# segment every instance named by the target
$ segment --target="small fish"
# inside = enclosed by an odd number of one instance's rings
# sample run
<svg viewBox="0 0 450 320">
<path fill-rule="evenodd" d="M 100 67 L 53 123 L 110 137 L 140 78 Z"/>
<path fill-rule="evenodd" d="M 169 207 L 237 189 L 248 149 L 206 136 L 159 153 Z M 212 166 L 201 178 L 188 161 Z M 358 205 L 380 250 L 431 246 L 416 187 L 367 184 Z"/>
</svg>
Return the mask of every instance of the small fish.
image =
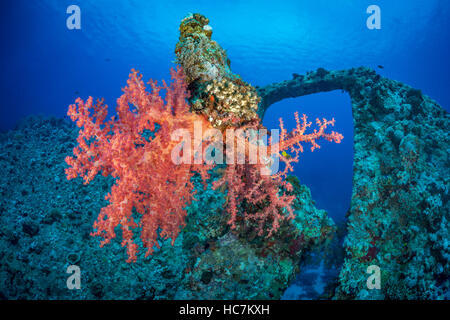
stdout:
<svg viewBox="0 0 450 320">
<path fill-rule="evenodd" d="M 378 68 L 383 69 L 384 69 L 384 66 L 382 65 L 378 65 Z"/>
<path fill-rule="evenodd" d="M 79 94 L 79 91 L 75 91 L 74 94 L 77 95 Z"/>
<path fill-rule="evenodd" d="M 213 95 L 212 94 L 209 98 L 211 103 L 214 103 L 215 101 L 215 99 Z"/>
<path fill-rule="evenodd" d="M 107 62 L 111 61 L 111 59 L 109 58 L 105 58 L 106 63 Z"/>
<path fill-rule="evenodd" d="M 290 159 L 293 157 L 284 151 L 281 152 L 281 153 L 285 158 Z"/>
</svg>

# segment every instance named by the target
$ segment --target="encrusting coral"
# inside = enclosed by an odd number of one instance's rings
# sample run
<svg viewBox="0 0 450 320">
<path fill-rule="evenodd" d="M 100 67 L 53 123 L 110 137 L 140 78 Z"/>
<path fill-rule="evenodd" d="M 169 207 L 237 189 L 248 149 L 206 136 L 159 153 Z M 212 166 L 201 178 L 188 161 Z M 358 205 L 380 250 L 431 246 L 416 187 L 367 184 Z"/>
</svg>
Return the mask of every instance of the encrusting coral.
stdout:
<svg viewBox="0 0 450 320">
<path fill-rule="evenodd" d="M 214 127 L 221 128 L 243 124 L 258 118 L 256 113 L 260 99 L 253 87 L 241 81 L 239 85 L 228 79 L 217 80 L 213 79 L 206 87 L 203 95 L 207 97 L 205 107 L 200 109 L 206 115 Z M 196 100 L 197 105 L 200 100 Z"/>
<path fill-rule="evenodd" d="M 449 151 L 450 115 L 437 103 L 420 91 L 400 82 L 382 77 L 370 68 L 362 67 L 345 70 L 329 71 L 322 69 L 302 75 L 294 74 L 292 79 L 257 89 L 262 98 L 258 112 L 262 118 L 268 106 L 282 99 L 335 90 L 345 90 L 350 96 L 355 131 L 354 140 L 353 190 L 347 225 L 348 232 L 344 244 L 346 256 L 341 271 L 335 297 L 340 299 L 449 299 L 450 277 L 450 205 L 448 192 L 450 188 Z M 372 265 L 380 266 L 381 274 L 381 289 L 367 290 L 367 268 Z"/>
<path fill-rule="evenodd" d="M 206 116 L 213 126 L 221 129 L 232 126 L 238 127 L 250 121 L 258 119 L 257 111 L 260 100 L 254 87 L 244 81 L 230 70 L 230 62 L 226 53 L 216 41 L 211 40 L 212 28 L 208 25 L 209 21 L 205 16 L 197 13 L 188 15 L 180 23 L 180 38 L 175 50 L 177 61 L 184 69 L 186 73 L 186 80 L 192 93 L 191 100 L 193 110 Z"/>
</svg>

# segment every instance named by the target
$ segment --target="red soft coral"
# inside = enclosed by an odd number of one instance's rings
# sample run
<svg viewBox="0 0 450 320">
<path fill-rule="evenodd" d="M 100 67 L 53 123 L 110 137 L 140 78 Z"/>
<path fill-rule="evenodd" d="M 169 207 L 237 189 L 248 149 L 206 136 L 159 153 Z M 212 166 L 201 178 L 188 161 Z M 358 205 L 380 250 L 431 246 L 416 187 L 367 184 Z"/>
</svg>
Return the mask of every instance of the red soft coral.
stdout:
<svg viewBox="0 0 450 320">
<path fill-rule="evenodd" d="M 91 96 L 86 102 L 78 98 L 75 104 L 70 106 L 68 114 L 81 130 L 77 140 L 79 145 L 74 148 L 74 157 L 67 157 L 66 162 L 70 167 L 66 169 L 67 178 L 71 179 L 81 175 L 87 184 L 101 171 L 103 175 L 111 175 L 116 178 L 115 183 L 106 198 L 110 204 L 103 209 L 93 227 L 97 230 L 92 234 L 104 237 L 101 247 L 116 236 L 115 229 L 120 224 L 122 231 L 122 245 L 127 247 L 128 262 L 135 261 L 138 247 L 133 240 L 133 228 L 139 227 L 132 215 L 133 207 L 140 214 L 139 223 L 143 245 L 147 249 L 146 256 L 153 253 L 154 246 L 158 247 L 158 235 L 164 238 L 171 238 L 173 243 L 185 223 L 186 212 L 184 208 L 192 202 L 194 195 L 194 187 L 190 179 L 195 172 L 200 173 L 205 180 L 208 176 L 209 165 L 174 164 L 171 152 L 179 142 L 171 139 L 171 135 L 178 127 L 193 131 L 194 121 L 200 121 L 206 129 L 210 125 L 202 117 L 190 112 L 186 99 L 188 95 L 182 70 L 172 71 L 172 84 L 168 87 L 164 81 L 161 87 L 155 82 L 149 82 L 153 92 L 147 92 L 141 75 L 132 69 L 123 94 L 117 101 L 117 116 L 106 122 L 107 108 L 101 100 L 94 104 Z M 166 89 L 165 102 L 160 95 L 160 89 Z"/>
</svg>

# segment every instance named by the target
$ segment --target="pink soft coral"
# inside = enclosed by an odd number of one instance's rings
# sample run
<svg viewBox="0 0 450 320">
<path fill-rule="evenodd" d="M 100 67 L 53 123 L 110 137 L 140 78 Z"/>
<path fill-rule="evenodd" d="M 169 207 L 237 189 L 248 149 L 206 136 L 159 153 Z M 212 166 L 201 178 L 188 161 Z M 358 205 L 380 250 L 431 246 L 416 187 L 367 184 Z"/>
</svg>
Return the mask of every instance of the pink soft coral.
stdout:
<svg viewBox="0 0 450 320">
<path fill-rule="evenodd" d="M 280 228 L 280 222 L 294 217 L 292 203 L 296 196 L 286 194 L 282 190 L 291 191 L 292 187 L 285 179 L 288 173 L 294 169 L 291 163 L 299 161 L 299 156 L 303 149 L 302 143 L 311 143 L 311 152 L 320 147 L 316 140 L 322 138 L 332 142 L 340 143 L 343 138 L 341 134 L 335 132 L 327 133 L 325 131 L 329 125 L 334 125 L 335 120 L 316 120 L 319 130 L 315 129 L 312 133 L 306 134 L 306 129 L 312 125 L 303 114 L 301 122 L 297 112 L 295 114 L 296 128 L 288 134 L 280 117 L 280 134 L 278 142 L 270 140 L 268 147 L 270 151 L 268 158 L 279 157 L 285 165 L 283 170 L 271 175 L 263 174 L 267 168 L 268 163 L 260 157 L 258 162 L 253 164 L 250 160 L 255 150 L 251 151 L 254 144 L 259 142 L 254 139 L 248 138 L 249 136 L 258 137 L 258 135 L 241 134 L 234 137 L 236 145 L 245 145 L 244 151 L 235 158 L 245 158 L 244 164 L 229 163 L 226 168 L 223 177 L 214 183 L 214 188 L 227 187 L 228 191 L 227 199 L 227 205 L 230 216 L 228 223 L 235 230 L 238 216 L 241 215 L 245 221 L 254 221 L 259 235 L 265 234 L 269 237 Z M 258 130 L 263 128 L 259 121 L 255 121 L 240 128 L 244 130 Z M 244 202 L 259 210 L 243 210 L 239 205 Z M 285 151 L 290 151 L 294 156 L 288 155 Z"/>
<path fill-rule="evenodd" d="M 79 144 L 74 150 L 74 157 L 67 157 L 66 162 L 70 167 L 66 169 L 67 178 L 71 179 L 81 175 L 88 184 L 100 170 L 104 176 L 111 175 L 117 178 L 110 192 L 106 197 L 110 204 L 103 209 L 94 225 L 96 231 L 92 234 L 104 237 L 101 247 L 116 236 L 115 229 L 120 224 L 122 231 L 122 245 L 127 247 L 128 262 L 135 261 L 138 246 L 133 240 L 133 228 L 138 226 L 132 215 L 133 207 L 140 215 L 141 238 L 146 249 L 146 256 L 153 252 L 154 246 L 158 247 L 158 234 L 163 238 L 171 238 L 173 243 L 185 221 L 186 212 L 183 208 L 190 204 L 194 196 L 194 187 L 190 179 L 196 170 L 206 179 L 209 165 L 176 164 L 172 161 L 171 152 L 178 142 L 171 139 L 171 133 L 180 127 L 193 131 L 193 121 L 200 121 L 206 129 L 209 125 L 202 117 L 190 112 L 186 99 L 188 95 L 182 70 L 172 71 L 172 84 L 168 87 L 163 81 L 163 86 L 158 86 L 156 82 L 149 82 L 153 92 L 147 92 L 141 75 L 132 69 L 123 94 L 117 101 L 117 117 L 105 122 L 107 107 L 101 100 L 94 104 L 91 96 L 86 102 L 78 98 L 75 104 L 70 106 L 68 114 L 81 130 L 77 140 Z M 166 89 L 165 102 L 160 95 L 160 89 Z M 93 108 L 94 114 L 89 113 Z"/>
</svg>

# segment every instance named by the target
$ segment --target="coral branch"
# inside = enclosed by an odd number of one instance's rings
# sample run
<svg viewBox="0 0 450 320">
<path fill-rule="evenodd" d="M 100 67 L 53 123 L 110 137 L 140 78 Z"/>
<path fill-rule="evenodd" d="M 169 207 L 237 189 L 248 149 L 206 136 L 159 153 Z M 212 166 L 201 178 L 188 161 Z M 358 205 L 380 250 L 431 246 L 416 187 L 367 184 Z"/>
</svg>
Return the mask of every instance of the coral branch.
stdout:
<svg viewBox="0 0 450 320">
<path fill-rule="evenodd" d="M 237 156 L 245 159 L 244 164 L 232 164 L 228 163 L 222 178 L 214 183 L 214 188 L 218 188 L 224 185 L 228 186 L 227 205 L 230 217 L 228 222 L 232 229 L 236 229 L 236 222 L 240 214 L 246 221 L 254 221 L 259 235 L 265 234 L 269 237 L 278 230 L 281 221 L 293 218 L 292 203 L 296 197 L 286 195 L 283 191 L 291 191 L 292 187 L 285 179 L 288 173 L 293 171 L 293 163 L 298 162 L 300 154 L 303 150 L 302 143 L 310 143 L 312 151 L 320 147 L 316 141 L 321 138 L 338 143 L 343 139 L 342 135 L 336 132 L 326 133 L 325 131 L 329 125 L 334 125 L 334 119 L 330 121 L 317 119 L 316 123 L 320 127 L 309 134 L 304 134 L 311 125 L 305 114 L 300 121 L 297 111 L 295 115 L 296 127 L 292 132 L 288 133 L 284 126 L 283 120 L 280 118 L 280 136 L 278 142 L 272 141 L 272 136 L 269 144 L 270 152 L 269 157 L 273 160 L 275 156 L 285 163 L 285 169 L 271 175 L 262 174 L 271 163 L 265 163 L 261 157 L 257 164 L 250 164 L 251 150 L 250 145 L 259 142 L 247 135 L 235 135 L 236 145 L 245 144 L 244 153 Z M 244 130 L 257 130 L 262 128 L 260 121 L 254 121 L 240 128 Z M 290 151 L 294 156 L 289 155 L 285 151 Z M 245 209 L 241 204 L 246 203 Z"/>
</svg>

